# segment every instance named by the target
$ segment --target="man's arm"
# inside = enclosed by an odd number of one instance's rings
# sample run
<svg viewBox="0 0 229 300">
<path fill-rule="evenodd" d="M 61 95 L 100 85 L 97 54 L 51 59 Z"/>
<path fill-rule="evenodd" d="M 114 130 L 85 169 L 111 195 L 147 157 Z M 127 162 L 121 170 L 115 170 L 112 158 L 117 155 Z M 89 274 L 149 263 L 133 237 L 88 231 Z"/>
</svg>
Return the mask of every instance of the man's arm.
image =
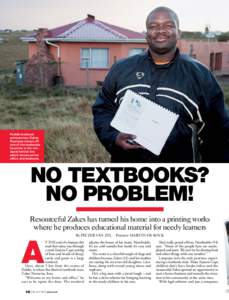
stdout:
<svg viewBox="0 0 229 300">
<path fill-rule="evenodd" d="M 94 106 L 93 104 L 92 110 L 94 118 L 93 120 L 94 124 L 94 129 L 100 141 L 104 146 L 108 152 L 111 152 L 114 143 L 119 132 L 115 129 L 110 126 L 111 121 L 116 113 L 118 107 L 116 103 L 115 103 L 117 79 L 116 72 L 116 65 L 113 65 L 111 69 L 107 75 L 105 79 L 101 89 L 98 94 Z"/>
<path fill-rule="evenodd" d="M 130 141 L 136 137 L 127 133 L 121 133 L 110 125 L 111 122 L 118 108 L 118 103 L 115 101 L 116 97 L 117 75 L 116 65 L 113 66 L 110 71 L 106 77 L 102 87 L 97 96 L 96 101 L 92 108 L 93 113 L 94 117 L 94 128 L 97 135 L 101 143 L 102 143 L 109 153 L 112 153 L 112 148 L 113 150 L 115 145 L 125 150 L 128 150 L 141 148 L 143 147 Z"/>
</svg>

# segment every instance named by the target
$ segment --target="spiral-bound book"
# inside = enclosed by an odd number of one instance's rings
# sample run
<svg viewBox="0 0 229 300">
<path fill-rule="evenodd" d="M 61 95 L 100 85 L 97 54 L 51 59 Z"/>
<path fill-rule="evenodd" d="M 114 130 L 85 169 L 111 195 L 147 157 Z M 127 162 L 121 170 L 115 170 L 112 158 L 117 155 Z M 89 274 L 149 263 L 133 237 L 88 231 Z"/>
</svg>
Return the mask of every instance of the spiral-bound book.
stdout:
<svg viewBox="0 0 229 300">
<path fill-rule="evenodd" d="M 179 115 L 148 99 L 128 89 L 124 96 L 121 104 L 110 125 L 115 128 L 121 132 L 135 135 L 136 137 L 135 141 L 141 145 L 155 154 L 159 156 L 163 148 L 179 116 Z"/>
</svg>

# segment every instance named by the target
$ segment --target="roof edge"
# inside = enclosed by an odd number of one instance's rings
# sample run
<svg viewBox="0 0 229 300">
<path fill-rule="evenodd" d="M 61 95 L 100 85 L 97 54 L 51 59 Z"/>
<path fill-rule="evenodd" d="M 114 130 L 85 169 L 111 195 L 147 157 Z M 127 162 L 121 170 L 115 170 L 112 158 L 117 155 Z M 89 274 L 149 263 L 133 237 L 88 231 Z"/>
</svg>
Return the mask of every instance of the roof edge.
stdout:
<svg viewBox="0 0 229 300">
<path fill-rule="evenodd" d="M 64 38 L 46 38 L 45 40 L 52 42 L 90 42 L 107 43 L 146 43 L 146 40 L 144 39 L 117 39 L 112 40 L 106 39 L 82 39 Z M 37 41 L 36 38 L 28 38 L 24 37 L 26 38 L 21 38 L 22 41 L 27 42 L 35 42 Z"/>
</svg>

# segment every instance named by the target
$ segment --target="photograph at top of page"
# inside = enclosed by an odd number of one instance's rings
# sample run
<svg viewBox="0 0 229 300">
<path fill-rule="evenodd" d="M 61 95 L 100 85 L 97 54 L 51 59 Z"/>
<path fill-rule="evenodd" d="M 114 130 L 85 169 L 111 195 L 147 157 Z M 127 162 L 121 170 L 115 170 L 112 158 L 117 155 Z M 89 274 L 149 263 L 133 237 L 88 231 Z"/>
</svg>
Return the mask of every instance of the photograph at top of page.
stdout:
<svg viewBox="0 0 229 300">
<path fill-rule="evenodd" d="M 228 114 L 229 92 L 228 86 L 229 64 L 228 56 L 229 44 L 227 2 L 223 0 L 213 3 L 202 1 L 197 9 L 188 3 L 184 5 L 179 1 L 145 1 L 141 4 L 137 1 L 113 2 L 101 0 L 99 3 L 93 0 L 78 1 L 68 0 L 57 7 L 49 0 L 45 2 L 45 12 L 43 1 L 35 4 L 20 1 L 21 5 L 15 0 L 10 0 L 0 4 L 3 15 L 0 21 L 0 54 L 2 58 L 0 65 L 0 130 L 42 130 L 44 134 L 44 157 L 39 161 L 68 163 L 73 162 L 161 162 L 229 162 L 229 118 Z M 133 140 L 139 141 L 139 136 L 113 128 L 111 123 L 117 112 L 125 94 L 129 90 L 180 116 L 159 152 L 154 153 Z M 148 126 L 145 133 L 152 140 L 155 135 L 160 136 L 160 132 Z M 19 158 L 19 151 L 12 156 Z"/>
</svg>

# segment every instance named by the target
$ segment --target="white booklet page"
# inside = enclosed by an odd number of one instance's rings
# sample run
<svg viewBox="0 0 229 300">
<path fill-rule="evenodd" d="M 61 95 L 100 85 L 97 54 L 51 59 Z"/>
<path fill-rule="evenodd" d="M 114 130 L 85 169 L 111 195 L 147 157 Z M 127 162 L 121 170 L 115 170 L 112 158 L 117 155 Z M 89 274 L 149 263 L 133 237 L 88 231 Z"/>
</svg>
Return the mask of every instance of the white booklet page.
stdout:
<svg viewBox="0 0 229 300">
<path fill-rule="evenodd" d="M 111 123 L 111 126 L 115 128 L 121 132 L 136 135 L 135 141 L 157 155 L 160 155 L 162 149 L 179 116 L 179 115 L 165 108 L 130 90 L 128 90 L 125 94 L 122 102 L 116 114 Z"/>
</svg>

